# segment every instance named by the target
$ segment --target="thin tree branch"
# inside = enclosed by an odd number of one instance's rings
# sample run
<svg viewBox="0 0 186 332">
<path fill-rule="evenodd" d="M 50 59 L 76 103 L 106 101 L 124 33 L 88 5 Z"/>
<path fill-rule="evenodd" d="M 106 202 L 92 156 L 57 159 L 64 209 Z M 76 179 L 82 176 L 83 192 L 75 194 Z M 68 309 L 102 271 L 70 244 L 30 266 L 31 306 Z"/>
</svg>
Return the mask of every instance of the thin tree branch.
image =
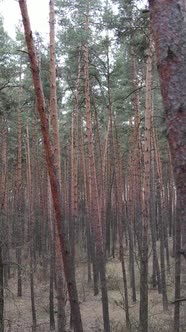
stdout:
<svg viewBox="0 0 186 332">
<path fill-rule="evenodd" d="M 183 302 L 186 301 L 186 298 L 179 298 L 181 299 L 176 299 L 170 303 L 175 304 L 179 302 Z"/>
</svg>

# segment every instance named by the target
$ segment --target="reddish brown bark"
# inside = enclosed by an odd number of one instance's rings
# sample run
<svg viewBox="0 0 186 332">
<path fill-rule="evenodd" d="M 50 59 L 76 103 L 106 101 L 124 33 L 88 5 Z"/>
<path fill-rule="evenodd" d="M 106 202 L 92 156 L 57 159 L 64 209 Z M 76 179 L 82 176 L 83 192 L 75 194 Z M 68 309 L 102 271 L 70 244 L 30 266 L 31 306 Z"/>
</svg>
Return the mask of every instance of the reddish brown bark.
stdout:
<svg viewBox="0 0 186 332">
<path fill-rule="evenodd" d="M 54 8 L 55 2 L 54 0 L 50 0 L 49 7 L 49 12 L 50 34 L 50 107 L 51 121 L 51 125 L 53 140 L 56 169 L 57 169 L 60 184 L 61 186 L 61 179 L 60 160 L 60 148 L 59 127 L 58 114 L 57 105 L 56 84 L 56 65 L 55 44 L 55 12 Z"/>
<path fill-rule="evenodd" d="M 137 239 L 138 239 L 139 251 L 141 250 L 141 234 L 142 228 L 141 217 L 142 195 L 142 156 L 141 141 L 140 118 L 140 105 L 139 84 L 139 80 L 138 80 L 136 64 L 134 50 L 132 47 L 131 51 L 131 55 L 133 75 L 133 79 L 136 90 L 135 97 L 135 112 L 133 140 L 134 150 L 131 155 L 131 161 L 133 164 L 132 168 L 134 168 L 133 172 L 134 180 L 135 184 L 134 189 L 135 219 L 137 215 L 137 220 L 135 220 L 135 228 Z"/>
<path fill-rule="evenodd" d="M 175 235 L 176 235 L 175 247 L 175 298 L 180 298 L 180 277 L 181 265 L 179 250 L 180 252 L 181 236 L 180 232 L 182 227 L 182 241 L 185 246 L 186 242 L 186 224 L 185 220 L 186 212 L 186 128 L 186 64 L 185 60 L 186 54 L 186 42 L 185 38 L 186 28 L 186 24 L 185 20 L 186 14 L 186 10 L 185 1 L 173 0 L 166 1 L 158 0 L 149 0 L 152 27 L 154 36 L 158 71 L 159 71 L 161 90 L 162 94 L 167 127 L 168 139 L 170 148 L 173 170 L 177 192 L 177 215 Z M 174 332 L 179 332 L 179 301 L 175 305 Z"/>
<path fill-rule="evenodd" d="M 109 312 L 108 303 L 108 299 L 106 279 L 105 263 L 104 252 L 103 239 L 101 217 L 100 208 L 100 204 L 98 191 L 98 187 L 96 173 L 95 160 L 93 140 L 92 120 L 90 106 L 90 93 L 89 70 L 89 54 L 88 43 L 86 42 L 84 46 L 84 62 L 85 62 L 84 66 L 85 88 L 85 98 L 86 120 L 88 144 L 89 164 L 90 168 L 90 178 L 92 201 L 92 216 L 94 216 L 94 220 L 93 227 L 95 235 L 97 255 L 99 262 L 99 268 L 101 285 L 102 297 L 102 303 L 104 326 L 104 332 L 110 332 Z M 87 8 L 85 26 L 85 30 L 88 34 L 89 24 L 89 12 Z"/>
<path fill-rule="evenodd" d="M 24 0 L 19 0 L 19 3 L 23 21 L 26 42 L 31 66 L 33 82 L 37 101 L 37 105 L 40 118 L 41 128 L 43 139 L 48 172 L 50 180 L 53 202 L 55 211 L 57 228 L 59 236 L 60 241 L 60 245 L 63 257 L 64 267 L 65 274 L 71 307 L 73 313 L 75 328 L 75 332 L 82 332 L 83 330 L 80 311 L 74 270 L 72 258 L 70 254 L 70 250 L 68 241 L 68 237 L 61 209 L 60 191 L 60 187 L 59 180 L 57 174 L 52 146 L 50 139 L 47 116 L 46 115 L 46 108 L 42 85 L 40 76 L 40 72 L 31 30 L 26 1 Z"/>
<path fill-rule="evenodd" d="M 70 208 L 70 218 L 71 222 L 70 229 L 71 244 L 72 248 L 72 254 L 75 261 L 75 249 L 77 238 L 77 230 L 78 206 L 78 137 L 79 115 L 79 93 L 80 83 L 81 69 L 80 56 L 78 59 L 78 72 L 76 84 L 75 99 L 75 109 L 72 115 L 71 136 L 71 172 L 70 176 L 71 182 L 71 188 L 70 192 L 71 198 L 70 196 L 71 201 Z"/>
<path fill-rule="evenodd" d="M 186 65 L 184 58 L 186 55 L 186 47 L 185 34 L 186 30 L 185 23 L 185 7 L 182 2 L 173 0 L 169 1 L 153 0 L 149 1 L 150 7 L 152 27 L 154 36 L 158 71 L 159 71 L 161 88 L 163 99 L 165 115 L 168 132 L 168 137 L 172 159 L 173 170 L 176 183 L 178 198 L 178 202 L 181 219 L 184 220 L 186 213 L 186 139 L 185 141 L 186 133 Z M 184 238 L 184 244 L 186 241 L 186 222 L 182 223 Z"/>
</svg>

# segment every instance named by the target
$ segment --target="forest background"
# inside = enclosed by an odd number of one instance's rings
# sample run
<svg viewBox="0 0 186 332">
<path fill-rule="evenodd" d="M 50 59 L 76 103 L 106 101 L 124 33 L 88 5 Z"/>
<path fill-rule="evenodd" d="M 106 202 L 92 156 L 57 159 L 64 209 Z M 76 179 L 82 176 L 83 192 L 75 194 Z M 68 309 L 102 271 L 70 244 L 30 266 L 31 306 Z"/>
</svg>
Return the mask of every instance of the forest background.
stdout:
<svg viewBox="0 0 186 332">
<path fill-rule="evenodd" d="M 46 331 L 51 330 L 66 331 L 70 328 L 77 332 L 83 331 L 82 318 L 85 331 L 170 331 L 170 327 L 175 332 L 184 330 L 184 316 L 180 314 L 180 308 L 184 309 L 184 272 L 182 283 L 183 305 L 181 300 L 180 275 L 181 268 L 180 249 L 180 225 L 177 221 L 178 211 L 176 184 L 173 175 L 171 155 L 167 140 L 168 134 L 162 100 L 150 24 L 149 10 L 142 1 L 140 6 L 133 0 L 93 1 L 70 1 L 66 0 L 50 1 L 49 41 L 38 32 L 30 33 L 24 1 L 19 0 L 24 19 L 25 35 L 20 24 L 16 30 L 15 40 L 5 31 L 2 17 L 0 21 L 0 64 L 1 188 L 0 195 L 1 215 L 0 276 L 0 331 Z M 24 311 L 30 299 L 30 310 Z M 99 309 L 92 314 L 94 305 Z M 15 306 L 20 314 L 15 315 Z M 40 119 L 36 110 L 40 110 Z"/>
</svg>

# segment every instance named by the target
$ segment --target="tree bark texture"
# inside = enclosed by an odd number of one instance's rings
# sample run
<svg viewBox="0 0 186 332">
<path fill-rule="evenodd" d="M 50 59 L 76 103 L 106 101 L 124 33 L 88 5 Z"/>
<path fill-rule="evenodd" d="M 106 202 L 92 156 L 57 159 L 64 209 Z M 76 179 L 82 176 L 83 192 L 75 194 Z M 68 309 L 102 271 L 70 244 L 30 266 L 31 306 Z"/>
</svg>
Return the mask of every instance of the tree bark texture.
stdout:
<svg viewBox="0 0 186 332">
<path fill-rule="evenodd" d="M 186 224 L 184 220 L 186 213 L 186 128 L 186 63 L 185 59 L 186 55 L 186 42 L 185 38 L 186 28 L 186 19 L 184 2 L 172 0 L 170 1 L 153 0 L 149 1 L 151 15 L 151 19 L 154 37 L 157 61 L 157 65 L 160 78 L 160 82 L 163 99 L 165 115 L 167 126 L 167 131 L 171 154 L 174 174 L 177 189 L 179 213 L 182 220 L 183 238 L 184 243 L 186 243 Z"/>
<path fill-rule="evenodd" d="M 171 0 L 167 1 L 157 0 L 149 0 L 150 12 L 156 52 L 158 72 L 159 72 L 161 89 L 163 100 L 165 117 L 167 126 L 167 131 L 173 169 L 177 193 L 177 205 L 176 238 L 175 249 L 176 247 L 175 258 L 175 295 L 180 293 L 180 256 L 179 252 L 180 246 L 180 222 L 182 231 L 182 243 L 186 245 L 186 224 L 185 220 L 186 212 L 186 59 L 186 8 L 185 1 L 179 0 Z M 174 331 L 179 332 L 179 302 L 175 307 L 175 322 Z"/>
</svg>

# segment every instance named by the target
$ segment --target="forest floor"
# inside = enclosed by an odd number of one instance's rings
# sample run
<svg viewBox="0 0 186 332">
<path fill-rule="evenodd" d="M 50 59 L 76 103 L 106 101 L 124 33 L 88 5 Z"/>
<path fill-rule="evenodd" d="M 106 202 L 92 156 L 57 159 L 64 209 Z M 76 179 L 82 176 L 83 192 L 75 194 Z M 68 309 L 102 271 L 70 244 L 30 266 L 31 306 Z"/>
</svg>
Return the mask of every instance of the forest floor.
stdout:
<svg viewBox="0 0 186 332">
<path fill-rule="evenodd" d="M 16 278 L 9 279 L 9 285 L 6 289 L 5 294 L 5 317 L 6 327 L 5 332 L 32 332 L 31 304 L 30 297 L 30 289 L 28 273 L 25 268 L 23 275 L 23 295 L 21 299 L 16 296 Z M 87 265 L 81 261 L 76 268 L 76 275 L 79 293 L 79 297 L 83 323 L 85 332 L 96 332 L 103 331 L 102 314 L 101 295 L 93 296 L 93 285 L 87 284 Z M 117 258 L 107 261 L 107 274 L 109 301 L 110 317 L 113 332 L 125 332 L 125 313 L 123 303 L 123 285 L 120 261 Z M 171 257 L 171 270 L 167 277 L 167 287 L 168 299 L 170 303 L 168 312 L 163 312 L 162 301 L 162 296 L 157 291 L 150 288 L 151 286 L 149 282 L 149 332 L 168 332 L 172 331 L 173 313 L 174 305 L 170 304 L 174 298 L 174 261 Z M 41 270 L 36 272 L 35 285 L 35 294 L 37 313 L 38 332 L 45 331 L 49 331 L 49 285 L 43 277 Z M 132 328 L 132 332 L 138 331 L 139 292 L 139 271 L 138 264 L 136 264 L 136 277 L 137 303 L 132 302 L 130 287 L 129 290 L 129 296 L 130 316 Z M 67 317 L 69 317 L 69 308 L 67 304 Z M 150 271 L 149 275 L 151 275 L 151 263 L 150 266 Z"/>
</svg>

